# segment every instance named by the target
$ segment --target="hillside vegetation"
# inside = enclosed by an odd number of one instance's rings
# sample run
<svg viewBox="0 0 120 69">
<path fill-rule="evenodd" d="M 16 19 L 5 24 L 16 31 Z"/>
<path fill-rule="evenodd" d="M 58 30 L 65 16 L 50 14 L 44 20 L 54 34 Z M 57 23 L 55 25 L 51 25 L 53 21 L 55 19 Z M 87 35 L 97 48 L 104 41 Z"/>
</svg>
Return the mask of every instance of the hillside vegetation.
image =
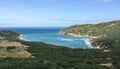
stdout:
<svg viewBox="0 0 120 69">
<path fill-rule="evenodd" d="M 17 33 L 10 31 L 1 30 L 0 33 L 0 58 L 27 58 L 31 57 L 31 55 L 28 51 L 27 53 L 27 47 L 29 46 L 21 44 L 20 42 L 16 42 L 16 40 L 19 40 L 19 36 L 21 36 Z"/>
<path fill-rule="evenodd" d="M 73 36 L 88 36 L 101 37 L 106 36 L 110 33 L 115 31 L 115 30 L 120 28 L 119 25 L 120 27 L 120 20 L 117 21 L 105 22 L 98 24 L 90 24 L 76 25 L 66 28 L 66 29 L 59 32 L 61 34 Z"/>
<path fill-rule="evenodd" d="M 4 38 L 8 40 L 19 40 L 19 37 L 21 35 L 15 32 L 4 30 L 0 30 L 0 37 Z"/>
<path fill-rule="evenodd" d="M 17 42 L 23 45 L 28 46 L 24 51 L 26 51 L 30 53 L 32 57 L 22 58 L 24 57 L 16 56 L 20 58 L 13 58 L 12 56 L 6 57 L 4 57 L 0 58 L 0 69 L 120 69 L 120 34 L 120 29 L 118 28 L 119 24 L 117 27 L 117 28 L 112 31 L 104 35 L 106 36 L 101 36 L 101 38 L 93 39 L 96 41 L 91 44 L 98 45 L 99 45 L 103 48 L 101 49 L 84 49 L 76 48 L 74 49 L 66 47 L 61 46 L 57 46 L 49 44 L 48 44 L 41 42 L 32 42 L 20 40 L 19 41 L 18 36 L 14 37 L 9 37 L 9 35 L 5 36 L 4 35 L 0 36 L 2 40 L 4 39 L 9 41 L 12 42 Z M 109 23 L 104 23 L 95 25 L 101 27 L 99 26 L 105 27 L 109 25 L 115 21 L 113 21 Z M 5 55 L 7 55 L 9 51 L 15 53 L 17 51 L 11 51 L 15 48 L 14 47 L 10 48 L 4 50 L 8 51 Z M 11 39 L 6 39 L 4 38 L 8 37 Z M 17 34 L 18 33 L 14 34 L 11 36 L 17 35 Z M 120 21 L 116 21 L 114 22 L 118 22 Z M 114 23 L 117 24 L 119 23 Z M 108 30 L 110 29 L 105 29 Z M 82 26 L 84 26 L 83 24 Z M 91 26 L 93 26 L 92 24 Z M 105 24 L 106 26 L 104 26 Z M 7 30 L 6 32 L 8 32 Z M 105 33 L 104 31 L 103 33 Z"/>
<path fill-rule="evenodd" d="M 108 53 L 109 59 L 112 58 L 113 64 L 115 67 L 116 65 L 116 69 L 120 69 L 120 53 L 119 55 L 120 51 L 120 20 L 116 21 L 114 21 L 106 22 L 98 24 L 93 25 L 93 24 L 77 25 L 70 27 L 62 31 L 60 31 L 60 34 L 68 35 L 73 36 L 92 36 L 94 37 L 95 36 L 100 38 L 96 38 L 91 41 L 91 42 L 93 45 L 94 46 L 100 46 L 101 49 L 102 47 L 103 52 Z"/>
</svg>

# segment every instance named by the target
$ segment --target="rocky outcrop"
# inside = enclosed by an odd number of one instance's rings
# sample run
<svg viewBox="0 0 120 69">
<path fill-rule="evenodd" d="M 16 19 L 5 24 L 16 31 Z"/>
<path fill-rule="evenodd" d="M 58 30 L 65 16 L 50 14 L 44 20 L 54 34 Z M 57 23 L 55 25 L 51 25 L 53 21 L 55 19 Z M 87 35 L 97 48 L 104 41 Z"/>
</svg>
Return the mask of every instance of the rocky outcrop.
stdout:
<svg viewBox="0 0 120 69">
<path fill-rule="evenodd" d="M 93 45 L 95 49 L 101 49 L 101 45 L 97 43 L 99 42 L 96 41 L 96 39 L 91 39 L 93 40 L 90 40 L 92 47 Z"/>
</svg>

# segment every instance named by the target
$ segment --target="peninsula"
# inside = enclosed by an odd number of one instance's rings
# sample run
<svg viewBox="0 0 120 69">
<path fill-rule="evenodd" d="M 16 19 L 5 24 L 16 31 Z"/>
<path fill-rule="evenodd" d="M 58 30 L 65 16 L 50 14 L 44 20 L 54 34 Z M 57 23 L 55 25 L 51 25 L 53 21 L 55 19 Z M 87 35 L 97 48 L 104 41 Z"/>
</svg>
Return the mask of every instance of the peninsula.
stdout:
<svg viewBox="0 0 120 69">
<path fill-rule="evenodd" d="M 115 20 L 117 21 L 104 22 L 97 24 L 90 24 L 76 25 L 69 27 L 59 32 L 60 34 L 72 36 L 85 36 L 98 37 L 104 37 L 108 35 L 108 34 L 113 32 L 117 30 L 119 30 L 120 26 L 119 28 L 120 24 L 120 20 Z"/>
</svg>

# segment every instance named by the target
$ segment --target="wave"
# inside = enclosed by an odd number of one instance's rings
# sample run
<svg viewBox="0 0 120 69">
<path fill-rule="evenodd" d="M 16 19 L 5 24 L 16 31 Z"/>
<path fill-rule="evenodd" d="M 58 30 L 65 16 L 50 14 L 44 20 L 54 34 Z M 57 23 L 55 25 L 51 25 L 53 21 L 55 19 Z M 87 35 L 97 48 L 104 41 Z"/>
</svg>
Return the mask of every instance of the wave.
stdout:
<svg viewBox="0 0 120 69">
<path fill-rule="evenodd" d="M 64 41 L 74 41 L 74 39 L 70 39 L 66 38 L 68 39 L 62 38 L 57 38 L 57 40 Z"/>
<path fill-rule="evenodd" d="M 93 45 L 92 47 L 90 40 L 92 39 L 80 39 L 82 40 L 91 48 L 93 48 Z"/>
</svg>

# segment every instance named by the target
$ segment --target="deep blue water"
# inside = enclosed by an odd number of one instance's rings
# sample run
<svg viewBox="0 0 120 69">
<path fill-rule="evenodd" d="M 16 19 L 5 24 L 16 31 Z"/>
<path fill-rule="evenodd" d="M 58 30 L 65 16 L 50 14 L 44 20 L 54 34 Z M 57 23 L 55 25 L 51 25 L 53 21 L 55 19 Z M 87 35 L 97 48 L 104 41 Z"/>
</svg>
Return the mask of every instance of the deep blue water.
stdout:
<svg viewBox="0 0 120 69">
<path fill-rule="evenodd" d="M 88 43 L 89 39 L 92 39 L 89 37 L 75 37 L 62 35 L 58 34 L 59 31 L 65 29 L 62 27 L 25 27 L 27 28 L 23 27 L 16 28 L 18 27 L 15 28 L 0 28 L 0 30 L 8 30 L 16 32 L 21 34 L 24 35 L 24 40 L 35 41 L 39 42 L 43 42 L 56 45 L 64 46 L 72 48 L 91 48 L 91 46 L 89 42 Z"/>
</svg>

